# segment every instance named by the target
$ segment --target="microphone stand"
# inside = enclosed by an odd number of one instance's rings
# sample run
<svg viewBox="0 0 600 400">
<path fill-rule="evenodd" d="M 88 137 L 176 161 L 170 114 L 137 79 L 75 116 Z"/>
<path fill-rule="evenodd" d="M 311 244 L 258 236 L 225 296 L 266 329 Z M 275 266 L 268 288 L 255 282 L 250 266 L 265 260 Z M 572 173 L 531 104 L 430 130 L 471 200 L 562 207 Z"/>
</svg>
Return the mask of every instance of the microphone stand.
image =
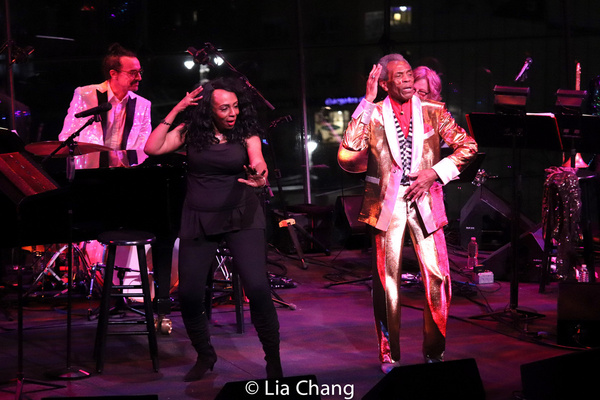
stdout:
<svg viewBox="0 0 600 400">
<path fill-rule="evenodd" d="M 262 202 L 263 214 L 267 217 L 267 204 L 270 204 L 270 198 L 274 197 L 271 187 L 268 184 L 263 187 L 261 195 L 262 197 Z M 293 310 L 297 308 L 295 304 L 286 302 L 275 290 L 271 284 L 271 296 L 273 302 L 281 305 Z M 266 134 L 267 138 L 266 139 L 272 154 L 273 155 L 272 147 L 270 145 L 269 130 L 275 127 L 280 121 L 290 121 L 292 117 L 288 116 L 282 117 L 272 122 Z M 279 179 L 280 175 L 279 171 L 276 167 L 276 162 L 272 161 L 275 165 L 275 170 L 274 168 L 276 182 L 279 188 Z M 282 265 L 267 258 L 267 264 L 278 266 L 279 268 L 286 269 Z M 296 235 L 293 231 L 289 234 Z M 268 244 L 266 243 L 267 249 L 268 251 Z"/>
<path fill-rule="evenodd" d="M 47 163 L 46 162 L 59 152 L 62 148 L 69 147 L 69 154 L 67 158 L 67 168 L 66 170 L 68 182 L 71 183 L 74 177 L 74 162 L 75 148 L 77 144 L 74 139 L 79 136 L 82 131 L 93 123 L 96 122 L 100 122 L 101 118 L 100 114 L 96 114 L 91 118 L 88 119 L 85 124 L 81 126 L 78 130 L 73 133 L 54 150 L 41 161 L 42 164 Z"/>
<path fill-rule="evenodd" d="M 302 269 L 308 269 L 303 251 L 297 235 L 296 230 L 298 231 L 306 238 L 323 249 L 326 255 L 329 255 L 329 251 L 325 245 L 321 243 L 302 227 L 290 218 L 287 208 L 285 199 L 284 199 L 282 186 L 280 181 L 281 173 L 277 165 L 277 161 L 275 153 L 271 144 L 269 147 L 274 168 L 273 169 L 278 192 L 280 199 L 284 219 L 279 223 L 279 227 L 286 227 L 290 236 L 293 245 L 300 260 Z M 270 136 L 270 130 L 283 121 L 291 121 L 291 116 L 288 115 L 280 118 L 272 122 L 266 134 L 268 142 L 271 143 Z"/>
<path fill-rule="evenodd" d="M 49 371 L 47 375 L 54 378 L 64 380 L 72 380 L 90 377 L 90 373 L 79 367 L 74 367 L 71 365 L 72 341 L 72 297 L 73 275 L 73 216 L 72 199 L 69 198 L 68 214 L 67 219 L 67 242 L 68 247 L 67 254 L 68 262 L 67 313 L 67 335 L 66 368 L 63 370 Z M 66 173 L 69 186 L 73 183 L 75 171 L 75 148 L 77 144 L 74 139 L 87 127 L 93 123 L 102 121 L 99 113 L 87 120 L 85 124 L 72 134 L 51 153 L 42 160 L 42 164 L 56 154 L 63 148 L 68 146 L 69 150 L 67 158 L 67 162 Z"/>
<path fill-rule="evenodd" d="M 299 230 L 304 234 L 308 234 L 307 232 L 303 231 L 301 227 L 294 223 L 289 223 L 290 220 L 285 200 L 283 195 L 283 191 L 280 179 L 281 177 L 281 172 L 278 167 L 275 152 L 271 144 L 270 135 L 270 130 L 275 127 L 282 121 L 291 121 L 291 116 L 288 115 L 272 122 L 269 128 L 266 132 L 268 142 L 272 161 L 274 167 L 273 170 L 278 193 L 280 198 L 283 215 L 284 220 L 279 223 L 279 227 L 286 227 L 300 261 L 302 270 L 308 268 L 306 264 L 304 254 L 295 231 L 294 228 Z"/>
<path fill-rule="evenodd" d="M 221 58 L 230 70 L 239 76 L 239 77 L 245 84 L 256 96 L 260 98 L 265 105 L 271 110 L 274 110 L 275 108 L 269 101 L 265 99 L 263 95 L 250 83 L 246 76 L 239 72 L 233 65 L 229 63 L 223 55 L 210 43 L 206 43 L 203 49 L 193 54 L 195 61 L 201 64 L 209 62 L 207 55 L 209 52 L 214 54 Z M 202 53 L 202 57 L 198 56 Z"/>
</svg>

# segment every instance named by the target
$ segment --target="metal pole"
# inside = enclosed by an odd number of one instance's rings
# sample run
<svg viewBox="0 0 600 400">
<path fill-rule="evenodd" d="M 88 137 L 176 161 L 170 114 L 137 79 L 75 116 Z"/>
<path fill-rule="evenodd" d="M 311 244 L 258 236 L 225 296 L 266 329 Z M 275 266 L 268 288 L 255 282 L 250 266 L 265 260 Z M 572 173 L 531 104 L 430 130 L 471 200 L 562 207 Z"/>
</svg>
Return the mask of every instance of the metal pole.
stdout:
<svg viewBox="0 0 600 400">
<path fill-rule="evenodd" d="M 565 0 L 561 0 L 561 5 L 563 17 L 563 23 L 565 50 L 565 58 L 564 63 L 566 82 L 566 87 L 572 87 L 572 83 L 570 71 L 572 59 L 571 42 L 572 44 L 571 36 L 570 15 L 568 6 L 568 2 Z"/>
<path fill-rule="evenodd" d="M 9 130 L 16 130 L 15 115 L 15 107 L 14 84 L 14 76 L 12 67 L 13 57 L 13 45 L 11 33 L 10 18 L 10 8 L 9 6 L 10 0 L 5 0 L 6 45 L 7 55 L 7 60 L 8 86 L 10 101 L 10 103 Z"/>
<path fill-rule="evenodd" d="M 303 141 L 305 165 L 305 188 L 304 198 L 306 204 L 311 204 L 311 186 L 310 177 L 311 163 L 308 145 L 309 138 L 308 127 L 308 121 L 306 99 L 306 88 L 305 65 L 304 52 L 303 29 L 303 24 L 301 2 L 303 0 L 297 0 L 297 12 L 298 34 L 299 67 L 300 69 L 300 84 L 303 119 Z"/>
</svg>

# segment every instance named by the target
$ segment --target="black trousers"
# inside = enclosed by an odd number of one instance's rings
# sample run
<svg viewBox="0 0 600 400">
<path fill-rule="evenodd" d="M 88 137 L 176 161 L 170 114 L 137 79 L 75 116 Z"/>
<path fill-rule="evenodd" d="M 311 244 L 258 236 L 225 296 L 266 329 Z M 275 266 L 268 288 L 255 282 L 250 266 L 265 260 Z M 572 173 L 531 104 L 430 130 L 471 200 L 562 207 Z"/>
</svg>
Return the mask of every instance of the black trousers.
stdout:
<svg viewBox="0 0 600 400">
<path fill-rule="evenodd" d="M 179 298 L 182 316 L 184 319 L 194 319 L 200 317 L 205 311 L 205 297 L 207 278 L 213 264 L 219 244 L 224 241 L 233 259 L 233 266 L 236 272 L 240 275 L 246 296 L 249 300 L 251 313 L 269 313 L 276 312 L 271 298 L 270 285 L 267 277 L 266 262 L 266 250 L 265 233 L 263 229 L 250 229 L 213 236 L 208 236 L 196 239 L 180 238 L 179 255 Z"/>
</svg>

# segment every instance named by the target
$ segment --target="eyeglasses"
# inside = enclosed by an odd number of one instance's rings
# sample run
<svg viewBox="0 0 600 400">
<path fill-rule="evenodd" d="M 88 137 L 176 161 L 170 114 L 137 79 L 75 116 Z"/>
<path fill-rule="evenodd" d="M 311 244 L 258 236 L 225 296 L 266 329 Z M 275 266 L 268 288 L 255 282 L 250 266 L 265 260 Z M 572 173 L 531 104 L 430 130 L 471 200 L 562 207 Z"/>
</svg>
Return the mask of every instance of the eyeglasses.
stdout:
<svg viewBox="0 0 600 400">
<path fill-rule="evenodd" d="M 138 73 L 141 77 L 142 76 L 144 71 L 141 67 L 139 70 L 120 71 L 118 69 L 117 72 L 120 72 L 128 74 L 131 78 L 133 78 L 137 77 Z"/>
<path fill-rule="evenodd" d="M 417 94 L 421 96 L 426 96 L 431 92 L 427 92 L 423 90 L 417 90 Z"/>
</svg>

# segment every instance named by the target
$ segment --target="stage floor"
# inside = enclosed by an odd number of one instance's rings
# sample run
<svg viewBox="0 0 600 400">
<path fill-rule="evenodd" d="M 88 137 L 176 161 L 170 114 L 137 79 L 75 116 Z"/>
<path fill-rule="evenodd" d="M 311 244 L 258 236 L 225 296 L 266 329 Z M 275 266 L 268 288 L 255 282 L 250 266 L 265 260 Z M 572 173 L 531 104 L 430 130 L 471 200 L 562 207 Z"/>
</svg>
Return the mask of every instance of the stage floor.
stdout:
<svg viewBox="0 0 600 400">
<path fill-rule="evenodd" d="M 236 333 L 234 305 L 222 304 L 214 306 L 211 326 L 212 340 L 219 357 L 213 372 L 209 372 L 201 382 L 184 383 L 182 377 L 195 361 L 195 354 L 188 341 L 179 313 L 175 307 L 169 316 L 173 324 L 172 334 L 158 334 L 160 369 L 158 373 L 153 371 L 146 338 L 142 336 L 110 336 L 108 340 L 104 371 L 100 374 L 94 372 L 95 365 L 92 354 L 97 321 L 88 319 L 88 309 L 97 304 L 79 296 L 73 298 L 71 349 L 68 349 L 64 298 L 29 296 L 24 306 L 23 355 L 22 371 L 25 379 L 21 398 L 35 400 L 49 397 L 157 395 L 159 399 L 214 399 L 226 383 L 265 378 L 263 353 L 251 323 L 247 303 L 245 309 L 245 334 Z M 315 375 L 321 388 L 340 388 L 336 394 L 322 394 L 321 399 L 360 399 L 384 378 L 379 366 L 370 295 L 370 256 L 369 251 L 337 249 L 328 256 L 318 253 L 307 255 L 307 269 L 302 269 L 299 261 L 272 250 L 270 272 L 290 278 L 296 287 L 275 290 L 291 308 L 277 304 L 281 327 L 281 355 L 285 376 Z M 474 358 L 488 399 L 518 399 L 522 390 L 520 365 L 565 354 L 582 352 L 577 348 L 557 345 L 557 313 L 558 283 L 547 284 L 545 293 L 538 293 L 538 283 L 519 283 L 517 311 L 540 313 L 543 317 L 525 321 L 504 310 L 511 309 L 510 283 L 502 281 L 478 286 L 470 283 L 470 276 L 460 273 L 465 261 L 463 250 L 449 248 L 454 279 L 452 304 L 448 326 L 446 361 Z M 0 323 L 0 375 L 5 380 L 0 388 L 0 399 L 15 398 L 16 381 L 18 371 L 17 312 L 15 290 L 9 286 L 2 291 Z M 423 364 L 421 352 L 423 294 L 420 284 L 408 281 L 403 288 L 402 327 L 402 366 Z M 71 371 L 81 369 L 92 374 L 87 378 L 63 380 L 49 377 L 48 373 L 64 370 L 69 366 Z M 475 384 L 467 374 L 450 384 L 460 388 Z M 398 386 L 429 385 L 428 376 L 422 376 L 422 382 L 398 380 Z M 407 254 L 405 274 L 416 274 L 414 258 Z M 329 286 L 334 282 L 367 278 L 357 283 Z M 470 318 L 500 310 L 500 317 Z M 62 386 L 57 389 L 46 384 Z"/>
</svg>

